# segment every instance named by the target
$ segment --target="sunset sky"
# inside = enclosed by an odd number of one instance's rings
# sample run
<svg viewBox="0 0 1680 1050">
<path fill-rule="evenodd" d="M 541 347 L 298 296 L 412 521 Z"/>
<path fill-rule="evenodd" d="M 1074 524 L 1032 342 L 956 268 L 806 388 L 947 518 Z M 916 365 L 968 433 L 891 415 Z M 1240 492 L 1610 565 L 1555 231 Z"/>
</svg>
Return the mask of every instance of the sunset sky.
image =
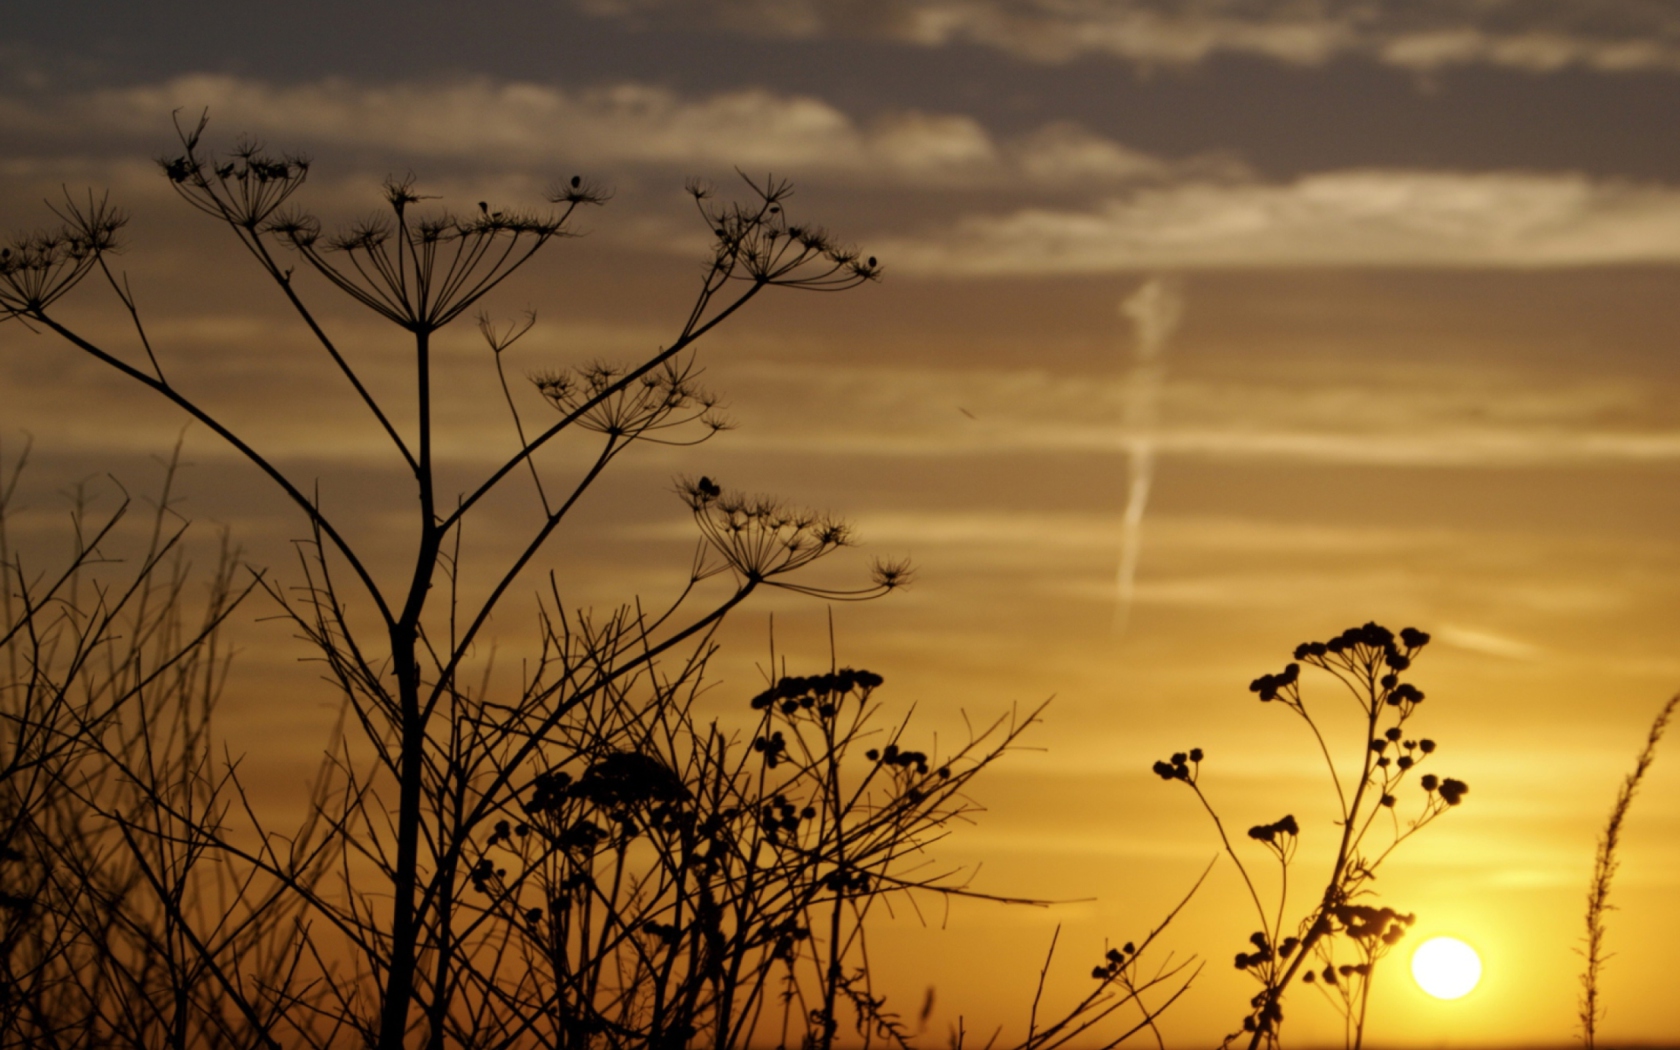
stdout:
<svg viewBox="0 0 1680 1050">
<path fill-rule="evenodd" d="M 1657 0 L 518 0 L 253 4 L 7 1 L 0 51 L 0 228 L 21 231 L 51 221 L 44 199 L 104 187 L 133 218 L 122 258 L 160 354 L 176 375 L 373 537 L 410 512 L 399 466 L 230 237 L 176 198 L 153 162 L 175 145 L 170 113 L 208 111 L 216 147 L 247 133 L 314 158 L 303 203 L 332 220 L 373 209 L 382 177 L 410 173 L 449 207 L 536 205 L 554 179 L 582 173 L 614 197 L 490 303 L 498 318 L 538 312 L 513 371 L 592 359 L 629 360 L 668 342 L 685 317 L 709 239 L 681 188 L 693 175 L 734 193 L 735 171 L 793 179 L 792 211 L 881 259 L 882 282 L 835 296 L 774 290 L 704 343 L 700 361 L 738 427 L 697 448 L 643 450 L 622 460 L 548 561 L 579 597 L 610 604 L 680 585 L 693 530 L 670 481 L 684 473 L 834 511 L 854 523 L 866 553 L 914 560 L 915 585 L 878 602 L 833 609 L 840 660 L 884 675 L 883 697 L 947 741 L 975 720 L 1054 698 L 1023 750 L 977 782 L 984 813 L 939 847 L 940 861 L 977 866 L 976 890 L 1070 901 L 1047 910 L 971 904 L 885 924 L 874 960 L 907 1014 L 936 988 L 930 1031 L 1022 1026 L 1053 929 L 1063 930 L 1046 996 L 1072 1000 L 1105 947 L 1146 932 L 1218 852 L 1218 837 L 1184 790 L 1148 772 L 1168 752 L 1204 747 L 1203 785 L 1233 827 L 1300 816 L 1303 875 L 1334 836 L 1311 736 L 1246 689 L 1304 642 L 1371 620 L 1434 634 L 1415 674 L 1439 770 L 1471 784 L 1467 802 L 1401 848 L 1382 871 L 1380 901 L 1419 914 L 1413 937 L 1450 932 L 1481 950 L 1484 984 L 1454 1003 L 1427 999 L 1394 956 L 1375 986 L 1371 1042 L 1384 1046 L 1566 1045 L 1574 1034 L 1581 913 L 1597 832 L 1654 714 L 1680 680 L 1680 7 Z M 66 487 L 108 473 L 145 492 L 185 420 L 54 341 L 0 325 L 0 444 L 34 440 L 29 526 L 43 537 L 62 524 Z M 1604 1042 L 1659 1042 L 1680 1034 L 1672 957 L 1680 936 L 1680 754 L 1662 754 L 1631 814 L 1611 922 Z M 281 626 L 252 614 L 224 727 L 279 798 L 319 754 L 333 703 Z M 1254 926 L 1224 861 L 1162 943 L 1209 966 L 1162 1026 L 1170 1046 L 1207 1046 L 1240 1022 L 1252 983 L 1229 964 Z M 201 429 L 187 431 L 186 511 L 287 576 L 304 523 Z M 516 448 L 486 351 L 467 322 L 441 342 L 443 458 L 465 480 Z M 828 664 L 827 606 L 781 595 L 749 605 L 726 629 L 717 702 L 756 692 L 770 615 L 792 671 Z M 336 304 L 326 312 L 383 390 L 405 389 L 393 333 Z M 1299 990 L 1288 1017 L 1295 1045 L 1340 1042 L 1339 1020 Z M 59 312 L 120 343 L 121 308 L 90 284 Z M 1349 705 L 1310 676 L 1306 695 L 1333 712 Z M 512 543 L 492 525 L 469 540 Z"/>
</svg>

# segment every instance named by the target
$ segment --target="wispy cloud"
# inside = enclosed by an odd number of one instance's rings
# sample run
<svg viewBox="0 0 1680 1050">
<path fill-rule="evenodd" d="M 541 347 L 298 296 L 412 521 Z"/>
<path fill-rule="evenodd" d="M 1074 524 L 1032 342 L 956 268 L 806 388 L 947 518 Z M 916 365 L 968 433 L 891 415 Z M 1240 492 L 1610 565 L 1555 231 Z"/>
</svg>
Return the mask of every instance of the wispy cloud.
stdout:
<svg viewBox="0 0 1680 1050">
<path fill-rule="evenodd" d="M 1323 3 L 1286 4 L 1262 0 L 896 0 L 579 0 L 578 6 L 599 15 L 629 20 L 684 19 L 751 33 L 799 37 L 868 36 L 932 47 L 960 43 L 994 48 L 1035 62 L 1063 62 L 1089 55 L 1105 55 L 1146 66 L 1185 66 L 1224 54 L 1256 56 L 1292 65 L 1319 65 L 1339 57 L 1356 56 L 1421 73 L 1474 64 L 1543 73 L 1573 67 L 1609 72 L 1680 70 L 1680 9 L 1636 0 L 1607 0 L 1589 5 L 1552 2 L 1466 4 L 1458 0 L 1331 0 Z"/>
<path fill-rule="evenodd" d="M 159 149 L 174 113 L 209 107 L 219 131 L 260 135 L 276 145 L 324 151 L 364 166 L 425 165 L 476 179 L 531 182 L 533 171 L 613 173 L 649 167 L 691 173 L 743 170 L 913 193 L 922 227 L 859 234 L 895 272 L 937 275 L 1082 274 L 1204 267 L 1333 266 L 1544 267 L 1680 260 L 1680 186 L 1594 178 L 1571 172 L 1477 172 L 1365 169 L 1317 172 L 1279 183 L 1257 180 L 1236 161 L 1212 155 L 1173 159 L 1147 154 L 1070 122 L 1054 121 L 1020 135 L 1000 136 L 970 115 L 904 110 L 862 120 L 819 98 L 754 88 L 696 97 L 635 82 L 588 89 L 486 79 L 368 84 L 329 79 L 291 85 L 223 75 L 191 75 L 155 84 L 72 93 L 60 97 L 0 96 L 0 129 L 41 151 L 112 156 L 117 164 Z M 23 150 L 0 173 L 26 180 L 49 167 Z M 691 252 L 689 241 L 660 226 L 642 240 Z"/>
<path fill-rule="evenodd" d="M 1431 633 L 1444 644 L 1472 652 L 1520 661 L 1532 661 L 1538 659 L 1544 651 L 1534 644 L 1516 639 L 1488 630 L 1448 624 L 1437 626 Z"/>
<path fill-rule="evenodd" d="M 1388 525 L 1329 525 L 1316 522 L 1230 515 L 1158 515 L 1160 551 L 1176 563 L 1206 565 L 1210 553 L 1237 555 L 1274 566 L 1280 558 L 1307 557 L 1369 562 L 1402 554 L 1431 553 L 1474 541 L 1472 534 L 1416 522 Z M 965 508 L 958 510 L 870 509 L 857 523 L 869 545 L 938 548 L 943 552 L 1030 548 L 1041 558 L 1055 551 L 1070 556 L 1093 555 L 1093 564 L 1113 549 L 1114 517 L 1109 512 L 1065 510 L 1008 510 Z M 691 523 L 685 520 L 639 525 L 624 532 L 635 537 L 689 540 L 695 534 Z"/>
<path fill-rule="evenodd" d="M 1162 267 L 1235 267 L 1357 265 L 1534 268 L 1680 260 L 1680 187 L 1592 179 L 1575 173 L 1469 173 L 1393 170 L 1353 170 L 1310 175 L 1285 183 L 1199 181 L 1138 190 L 1086 209 L 1025 208 L 1001 214 L 971 215 L 914 237 L 872 238 L 870 243 L 897 267 L 925 274 L 1047 274 L 1096 273 Z"/>
<path fill-rule="evenodd" d="M 1403 467 L 1546 467 L 1613 463 L 1664 464 L 1680 463 L 1680 432 L 1624 433 L 1600 430 L 1561 431 L 1545 428 L 1456 428 L 1428 434 L 1229 427 L 1197 427 L 1178 425 L 1156 431 L 1157 456 L 1234 461 L 1276 461 L 1332 465 Z M 989 455 L 1004 452 L 1078 453 L 1123 451 L 1112 425 L 1106 428 L 1050 424 L 1028 424 L 978 437 L 930 434 L 852 435 L 842 430 L 731 436 L 733 446 L 744 450 L 790 452 L 815 455 L 875 455 L 899 458 L 950 455 Z"/>
<path fill-rule="evenodd" d="M 1019 137 L 999 139 L 970 115 L 903 110 L 860 121 L 821 98 L 754 88 L 694 97 L 640 82 L 577 90 L 545 84 L 476 78 L 454 81 L 365 84 L 333 79 L 286 85 L 226 75 L 180 76 L 161 83 L 75 93 L 55 99 L 0 97 L 0 129 L 39 139 L 97 144 L 102 150 L 123 141 L 153 149 L 177 111 L 192 115 L 207 107 L 221 132 L 259 134 L 275 144 L 450 161 L 481 168 L 547 165 L 571 168 L 634 165 L 773 170 L 798 177 L 837 175 L 896 185 L 965 186 L 1103 186 L 1232 168 L 1231 161 L 1199 158 L 1170 163 L 1065 122 L 1054 122 Z"/>
<path fill-rule="evenodd" d="M 1609 381 L 1560 385 L 1508 370 L 1465 370 L 1397 361 L 1393 374 L 1373 363 L 1359 381 L 1281 368 L 1269 382 L 1179 379 L 1162 384 L 1159 423 L 1147 430 L 1120 426 L 1129 387 L 1125 374 L 1056 374 L 1045 370 L 968 368 L 958 371 L 882 366 L 805 366 L 764 363 L 732 369 L 730 380 L 748 424 L 728 438 L 731 448 L 832 455 L 934 456 L 996 454 L 1002 452 L 1124 454 L 1135 440 L 1149 435 L 1158 456 L 1384 466 L 1521 467 L 1595 463 L 1669 463 L 1680 459 L 1680 434 L 1659 410 L 1666 393 Z M 978 420 L 966 420 L 954 406 L 968 406 Z"/>
</svg>

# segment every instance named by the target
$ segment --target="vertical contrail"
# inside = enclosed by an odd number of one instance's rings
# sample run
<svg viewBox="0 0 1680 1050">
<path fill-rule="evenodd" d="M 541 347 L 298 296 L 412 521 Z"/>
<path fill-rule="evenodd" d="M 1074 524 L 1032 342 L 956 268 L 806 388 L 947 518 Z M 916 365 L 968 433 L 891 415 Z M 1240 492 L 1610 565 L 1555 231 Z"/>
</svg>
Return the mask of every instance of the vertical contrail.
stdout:
<svg viewBox="0 0 1680 1050">
<path fill-rule="evenodd" d="M 1127 493 L 1122 525 L 1114 630 L 1117 636 L 1126 631 L 1135 591 L 1135 578 L 1141 550 L 1141 528 L 1154 473 L 1156 416 L 1165 369 L 1163 354 L 1182 317 L 1185 301 L 1177 283 L 1153 276 L 1119 304 L 1120 314 L 1131 321 L 1134 333 L 1132 367 L 1124 394 L 1122 432 L 1127 454 Z"/>
</svg>

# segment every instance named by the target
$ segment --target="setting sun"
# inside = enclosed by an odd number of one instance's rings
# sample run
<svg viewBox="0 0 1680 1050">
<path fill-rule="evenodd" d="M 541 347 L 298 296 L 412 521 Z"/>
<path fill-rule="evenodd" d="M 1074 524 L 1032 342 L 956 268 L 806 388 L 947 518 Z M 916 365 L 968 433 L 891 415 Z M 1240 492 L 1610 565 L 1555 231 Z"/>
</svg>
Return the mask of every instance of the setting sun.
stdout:
<svg viewBox="0 0 1680 1050">
<path fill-rule="evenodd" d="M 1412 973 L 1417 984 L 1428 994 L 1438 999 L 1451 1000 L 1460 998 L 1472 991 L 1479 982 L 1482 972 L 1482 963 L 1476 951 L 1463 941 L 1450 937 L 1435 937 L 1421 944 L 1412 956 Z"/>
</svg>

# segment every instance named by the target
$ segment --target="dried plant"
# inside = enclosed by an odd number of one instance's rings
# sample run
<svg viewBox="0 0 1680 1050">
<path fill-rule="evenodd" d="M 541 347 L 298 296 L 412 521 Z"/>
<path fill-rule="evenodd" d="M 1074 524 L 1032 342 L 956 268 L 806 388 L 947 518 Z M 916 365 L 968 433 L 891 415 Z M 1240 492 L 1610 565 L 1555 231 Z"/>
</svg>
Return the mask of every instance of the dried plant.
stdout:
<svg viewBox="0 0 1680 1050">
<path fill-rule="evenodd" d="M 233 1030 L 267 1031 L 278 1013 L 310 997 L 290 931 L 299 911 L 294 903 L 253 892 L 228 867 L 207 860 L 231 797 L 212 744 L 212 718 L 228 664 L 221 628 L 250 588 L 235 588 L 236 552 L 223 543 L 199 600 L 192 597 L 183 523 L 173 507 L 177 459 L 170 459 L 149 525 L 136 534 L 125 526 L 131 504 L 127 498 L 99 521 L 92 517 L 97 498 L 84 487 L 77 488 L 70 521 L 71 549 L 62 570 L 41 575 L 11 536 L 26 449 L 0 487 L 0 639 L 6 662 L 0 680 L 0 732 L 4 733 L 5 763 L 0 774 L 0 1045 L 37 1047 L 246 1045 Z"/>
<path fill-rule="evenodd" d="M 1464 782 L 1430 773 L 1417 776 L 1425 798 L 1415 815 L 1403 820 L 1397 813 L 1400 789 L 1437 750 L 1433 739 L 1412 736 L 1408 727 L 1425 694 L 1402 678 L 1430 637 L 1410 627 L 1396 634 L 1371 622 L 1324 642 L 1305 643 L 1295 649 L 1295 660 L 1278 673 L 1262 675 L 1249 686 L 1262 702 L 1281 704 L 1304 721 L 1324 759 L 1335 797 L 1339 838 L 1329 871 L 1308 910 L 1298 919 L 1289 918 L 1289 879 L 1302 829 L 1293 814 L 1249 828 L 1246 836 L 1268 854 L 1280 873 L 1275 903 L 1268 905 L 1251 867 L 1243 859 L 1199 781 L 1204 752 L 1197 747 L 1155 763 L 1152 770 L 1164 780 L 1185 783 L 1214 822 L 1225 852 L 1239 873 L 1260 925 L 1234 963 L 1260 983 L 1240 1030 L 1227 1037 L 1226 1045 L 1245 1040 L 1250 1049 L 1280 1045 L 1284 993 L 1294 981 L 1315 986 L 1344 1017 L 1346 1045 L 1362 1046 L 1368 997 L 1377 964 L 1403 936 L 1415 916 L 1368 902 L 1377 869 L 1398 845 L 1461 801 L 1469 789 Z M 1299 672 L 1301 663 L 1329 673 L 1350 693 L 1363 723 L 1353 764 L 1358 776 L 1346 779 L 1318 722 L 1303 700 Z"/>
<path fill-rule="evenodd" d="M 161 163 L 166 179 L 191 206 L 221 223 L 274 285 L 385 437 L 415 496 L 407 570 L 382 579 L 371 553 L 392 537 L 357 539 L 286 468 L 170 377 L 127 281 L 107 265 L 125 220 L 101 198 L 62 206 L 59 233 L 26 235 L 0 254 L 0 315 L 48 332 L 177 406 L 276 484 L 308 524 L 295 587 L 253 576 L 314 650 L 344 699 L 346 731 L 333 740 L 303 827 L 273 829 L 254 808 L 232 763 L 211 761 L 210 712 L 221 683 L 214 631 L 233 604 L 231 551 L 215 575 L 214 617 L 198 635 L 165 634 L 196 662 L 168 707 L 140 695 L 120 733 L 101 734 L 91 713 L 76 716 L 77 767 L 59 777 L 90 830 L 72 884 L 113 905 L 76 928 L 104 921 L 162 968 L 101 1003 L 110 1023 L 73 1041 L 185 1046 L 728 1047 L 775 1040 L 828 1049 L 843 1033 L 903 1045 L 908 1031 L 871 982 L 865 922 L 882 908 L 972 892 L 961 873 L 932 867 L 925 850 L 973 809 L 965 790 L 1037 716 L 1004 717 L 947 753 L 909 748 L 906 717 L 888 721 L 874 697 L 878 676 L 839 668 L 803 679 L 776 672 L 740 719 L 700 720 L 694 709 L 721 619 L 762 588 L 842 601 L 878 597 L 909 580 L 907 564 L 880 561 L 856 587 L 817 586 L 800 573 L 853 541 L 843 521 L 727 490 L 707 476 L 677 483 L 700 534 L 686 584 L 660 609 L 632 600 L 605 612 L 568 605 L 566 580 L 550 572 L 540 597 L 533 654 L 514 689 L 493 675 L 487 626 L 510 592 L 535 574 L 561 527 L 608 465 L 640 442 L 699 443 L 728 426 L 700 382 L 695 344 L 768 288 L 840 291 L 877 279 L 878 262 L 787 216 L 788 184 L 746 180 L 746 201 L 726 204 L 699 182 L 687 188 L 714 241 L 691 308 L 668 342 L 634 362 L 533 371 L 532 384 L 552 417 L 533 424 L 509 385 L 505 358 L 536 319 L 499 327 L 482 300 L 607 195 L 578 176 L 556 184 L 544 212 L 493 208 L 485 201 L 464 216 L 429 206 L 411 179 L 385 183 L 382 211 L 332 234 L 296 203 L 311 163 L 246 140 L 221 157 L 204 148 L 204 121 L 180 130 L 181 152 Z M 431 351 L 437 331 L 474 315 L 518 439 L 501 463 L 459 492 L 442 492 L 434 454 L 439 400 Z M 358 373 L 359 353 L 341 345 L 306 298 L 308 273 L 410 338 L 415 421 L 400 427 Z M 1096 989 L 1053 1025 L 1030 1024 L 1027 1047 L 1057 1047 L 1130 1004 L 1142 1031 L 1189 983 L 1182 963 L 1145 971 L 1131 946 L 1098 967 Z M 463 527 L 514 474 L 529 475 L 541 515 L 517 551 L 485 575 L 466 576 Z M 129 314 L 137 345 L 127 352 L 85 334 L 59 312 L 65 294 L 96 271 Z M 593 455 L 571 478 L 538 469 L 537 453 L 561 438 L 584 442 Z M 118 1017 L 152 1017 L 168 1034 L 121 1030 Z"/>
<path fill-rule="evenodd" d="M 1654 761 L 1657 747 L 1680 700 L 1679 693 L 1666 702 L 1654 720 L 1632 771 L 1626 775 L 1620 787 L 1608 821 L 1597 845 L 1593 875 L 1587 897 L 1585 946 L 1582 952 L 1587 963 L 1581 976 L 1582 992 L 1578 1013 L 1583 1044 L 1590 1050 L 1596 1045 L 1597 1029 L 1604 1011 L 1600 998 L 1599 979 L 1608 957 L 1605 953 L 1606 922 L 1611 886 L 1618 867 L 1617 853 L 1620 843 L 1622 826 L 1641 781 Z"/>
</svg>

